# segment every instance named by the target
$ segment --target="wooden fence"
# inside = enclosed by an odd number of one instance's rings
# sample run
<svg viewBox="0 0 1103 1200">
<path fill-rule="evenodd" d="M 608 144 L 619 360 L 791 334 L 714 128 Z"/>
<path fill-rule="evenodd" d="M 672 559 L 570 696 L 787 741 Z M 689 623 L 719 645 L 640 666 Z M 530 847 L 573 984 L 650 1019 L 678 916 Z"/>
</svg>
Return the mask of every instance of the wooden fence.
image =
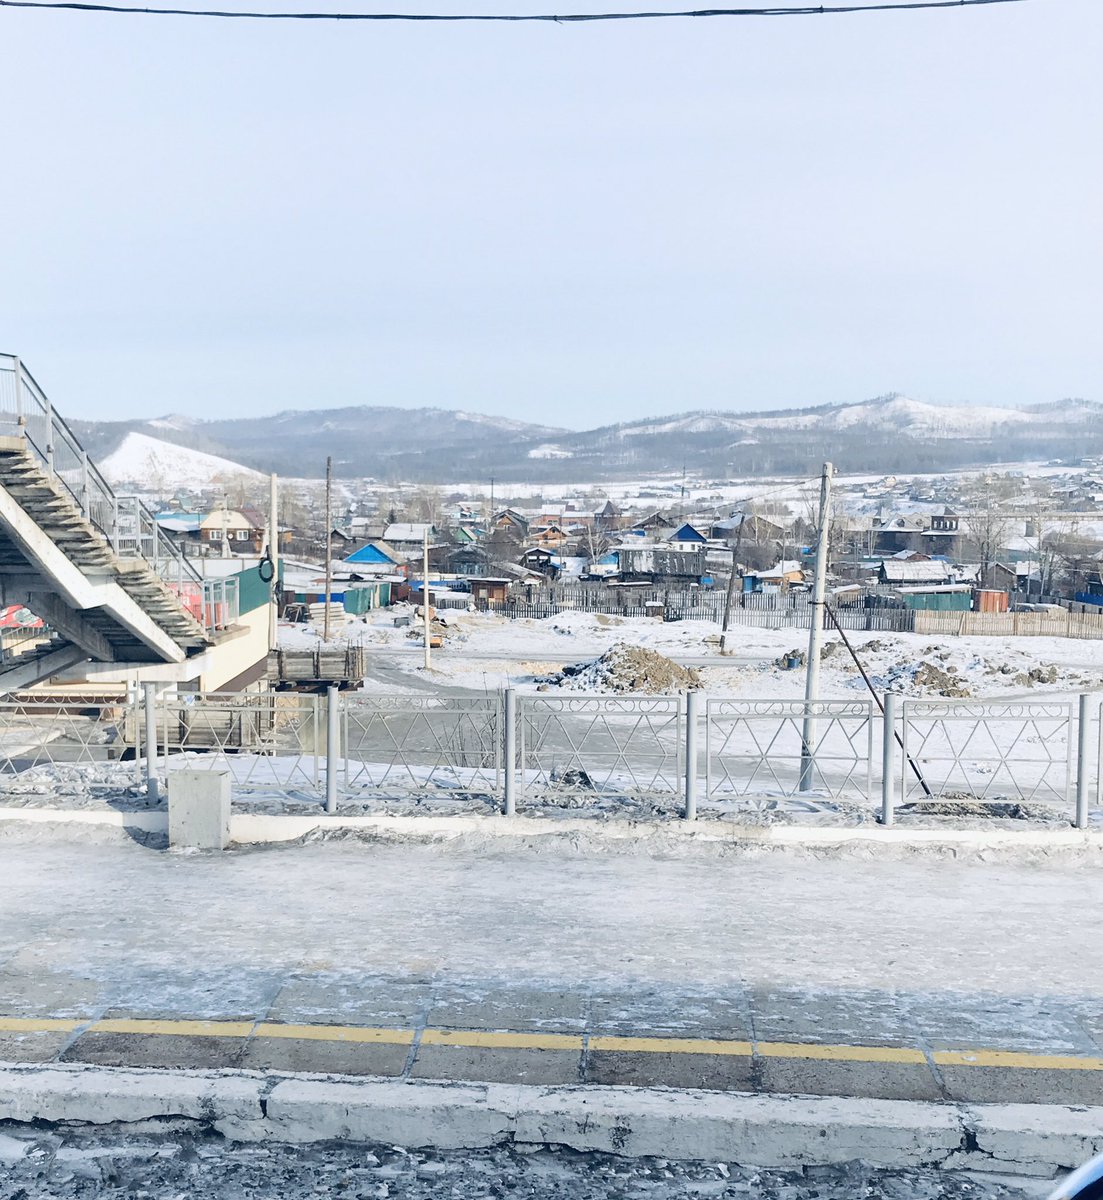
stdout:
<svg viewBox="0 0 1103 1200">
<path fill-rule="evenodd" d="M 1060 613 L 1001 613 L 916 611 L 914 632 L 931 635 L 954 636 L 971 636 L 1064 637 L 1099 640 L 1103 638 L 1103 615 L 1075 613 L 1067 609 Z"/>
</svg>

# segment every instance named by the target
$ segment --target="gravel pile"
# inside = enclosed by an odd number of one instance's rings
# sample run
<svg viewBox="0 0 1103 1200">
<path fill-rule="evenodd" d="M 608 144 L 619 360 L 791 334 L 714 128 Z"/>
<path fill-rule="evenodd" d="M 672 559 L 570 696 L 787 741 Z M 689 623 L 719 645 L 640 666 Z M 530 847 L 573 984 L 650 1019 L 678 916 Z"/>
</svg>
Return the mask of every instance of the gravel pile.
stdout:
<svg viewBox="0 0 1103 1200">
<path fill-rule="evenodd" d="M 329 1146 L 235 1145 L 218 1137 L 192 1133 L 130 1134 L 123 1131 L 42 1130 L 0 1125 L 0 1200 L 90 1200 L 111 1197 L 150 1200 L 417 1200 L 480 1200 L 505 1196 L 541 1200 L 795 1200 L 1036 1200 L 1049 1190 L 1039 1181 L 1011 1181 L 935 1171 L 883 1172 L 854 1163 L 789 1172 L 759 1171 L 725 1163 L 687 1163 L 658 1159 L 624 1160 L 602 1155 L 543 1150 L 536 1151 L 410 1152 L 398 1147 Z"/>
<path fill-rule="evenodd" d="M 593 661 L 568 666 L 540 681 L 540 691 L 555 687 L 582 692 L 597 692 L 621 694 L 670 694 L 700 687 L 700 676 L 694 669 L 683 667 L 656 651 L 619 641 Z"/>
</svg>

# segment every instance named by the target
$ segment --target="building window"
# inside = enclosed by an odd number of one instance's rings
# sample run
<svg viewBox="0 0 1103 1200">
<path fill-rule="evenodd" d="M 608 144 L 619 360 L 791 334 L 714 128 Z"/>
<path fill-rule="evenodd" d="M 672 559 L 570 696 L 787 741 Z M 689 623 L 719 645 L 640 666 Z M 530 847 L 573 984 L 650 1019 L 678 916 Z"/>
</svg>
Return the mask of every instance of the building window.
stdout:
<svg viewBox="0 0 1103 1200">
<path fill-rule="evenodd" d="M 210 541 L 221 541 L 223 536 L 222 530 L 216 529 L 210 529 L 208 532 L 208 537 Z"/>
<path fill-rule="evenodd" d="M 246 530 L 237 530 L 236 533 L 236 539 L 239 541 L 245 541 L 249 540 L 249 532 Z"/>
</svg>

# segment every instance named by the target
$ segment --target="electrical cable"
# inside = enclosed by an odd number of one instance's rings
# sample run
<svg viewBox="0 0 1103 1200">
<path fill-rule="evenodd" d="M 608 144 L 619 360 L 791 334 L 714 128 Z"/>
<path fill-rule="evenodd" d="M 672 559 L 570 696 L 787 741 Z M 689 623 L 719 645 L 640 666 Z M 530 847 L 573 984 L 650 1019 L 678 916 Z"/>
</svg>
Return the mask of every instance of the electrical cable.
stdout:
<svg viewBox="0 0 1103 1200">
<path fill-rule="evenodd" d="M 901 2 L 723 8 L 688 10 L 546 14 L 444 13 L 302 12 L 207 10 L 181 8 L 153 8 L 69 0 L 0 0 L 0 7 L 121 14 L 183 16 L 226 19 L 330 21 L 437 22 L 524 22 L 573 23 L 661 19 L 668 18 L 766 17 L 832 15 L 876 12 L 933 10 L 1024 3 L 1028 0 L 905 0 Z"/>
</svg>

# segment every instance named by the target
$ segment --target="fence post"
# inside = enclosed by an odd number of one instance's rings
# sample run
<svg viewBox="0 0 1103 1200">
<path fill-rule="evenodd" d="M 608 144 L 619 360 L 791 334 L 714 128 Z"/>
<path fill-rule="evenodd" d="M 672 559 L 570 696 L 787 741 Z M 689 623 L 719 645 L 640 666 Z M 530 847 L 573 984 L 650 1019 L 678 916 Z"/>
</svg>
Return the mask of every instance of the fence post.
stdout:
<svg viewBox="0 0 1103 1200">
<path fill-rule="evenodd" d="M 156 768 L 157 740 L 156 721 L 156 701 L 155 684 L 151 682 L 142 682 L 144 727 L 145 735 L 147 797 L 152 803 L 159 800 L 159 780 Z"/>
<path fill-rule="evenodd" d="M 1079 696 L 1077 740 L 1076 811 L 1075 825 L 1077 829 L 1086 829 L 1088 824 L 1089 790 L 1088 763 L 1088 735 L 1090 727 L 1089 702 L 1089 694 L 1083 693 Z"/>
<path fill-rule="evenodd" d="M 517 739 L 517 696 L 514 689 L 508 688 L 503 691 L 504 771 L 503 779 L 504 785 L 504 816 L 514 816 L 516 812 L 516 761 Z"/>
<path fill-rule="evenodd" d="M 87 519 L 89 515 L 89 463 L 87 451 L 82 449 L 80 453 L 81 465 L 80 503 L 82 514 Z"/>
<path fill-rule="evenodd" d="M 686 820 L 695 820 L 697 815 L 697 736 L 699 693 L 695 689 L 686 692 L 685 761 L 685 793 L 684 816 Z"/>
<path fill-rule="evenodd" d="M 897 695 L 892 692 L 886 692 L 883 697 L 882 778 L 882 792 L 881 823 L 885 826 L 891 826 L 894 822 L 895 764 L 896 741 L 895 740 Z"/>
<path fill-rule="evenodd" d="M 20 358 L 16 355 L 13 361 L 14 373 L 15 406 L 18 426 L 23 427 L 26 423 L 23 407 L 22 367 Z"/>
<path fill-rule="evenodd" d="M 46 444 L 43 449 L 49 474 L 54 474 L 54 423 L 52 401 L 47 397 L 45 401 Z"/>
<path fill-rule="evenodd" d="M 327 691 L 326 716 L 326 788 L 325 811 L 331 814 L 336 812 L 337 802 L 337 765 L 339 750 L 339 692 L 337 686 L 328 686 Z"/>
</svg>

